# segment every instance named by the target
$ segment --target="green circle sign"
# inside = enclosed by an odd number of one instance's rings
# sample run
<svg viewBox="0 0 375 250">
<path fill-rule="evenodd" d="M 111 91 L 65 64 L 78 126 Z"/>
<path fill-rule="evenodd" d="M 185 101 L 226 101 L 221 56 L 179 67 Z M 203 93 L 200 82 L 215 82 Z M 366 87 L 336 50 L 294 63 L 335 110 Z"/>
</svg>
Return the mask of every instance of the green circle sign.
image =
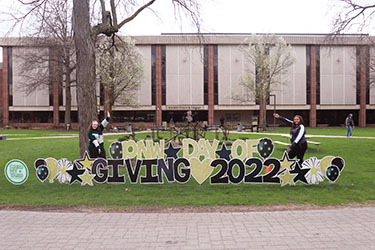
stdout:
<svg viewBox="0 0 375 250">
<path fill-rule="evenodd" d="M 9 182 L 13 184 L 18 185 L 22 184 L 28 179 L 29 171 L 26 164 L 20 160 L 15 159 L 17 160 L 12 160 L 7 163 L 4 169 L 5 175 Z"/>
</svg>

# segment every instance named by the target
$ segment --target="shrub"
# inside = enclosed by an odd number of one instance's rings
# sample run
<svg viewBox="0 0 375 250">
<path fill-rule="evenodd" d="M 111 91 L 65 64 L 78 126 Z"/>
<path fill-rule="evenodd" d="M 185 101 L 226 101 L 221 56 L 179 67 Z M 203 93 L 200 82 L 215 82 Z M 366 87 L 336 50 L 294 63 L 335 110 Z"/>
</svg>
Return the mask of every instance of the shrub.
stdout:
<svg viewBox="0 0 375 250">
<path fill-rule="evenodd" d="M 129 135 L 125 135 L 118 138 L 118 140 L 119 142 L 123 141 L 131 139 L 130 138 L 130 136 Z"/>
</svg>

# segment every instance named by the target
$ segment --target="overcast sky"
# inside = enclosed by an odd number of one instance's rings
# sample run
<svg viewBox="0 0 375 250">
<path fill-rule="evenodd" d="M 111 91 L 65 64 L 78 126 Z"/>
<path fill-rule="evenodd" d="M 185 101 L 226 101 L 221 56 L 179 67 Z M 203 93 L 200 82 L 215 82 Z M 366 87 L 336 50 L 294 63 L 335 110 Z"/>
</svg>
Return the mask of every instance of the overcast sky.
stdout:
<svg viewBox="0 0 375 250">
<path fill-rule="evenodd" d="M 336 0 L 252 0 L 200 0 L 201 4 L 202 19 L 202 32 L 233 33 L 329 33 L 331 30 L 331 24 L 333 17 L 336 13 L 333 4 Z M 181 31 L 181 25 L 175 21 L 172 5 L 168 2 L 171 0 L 157 0 L 153 6 L 153 10 L 158 14 L 158 18 L 154 13 L 149 10 L 144 11 L 135 19 L 122 28 L 122 34 L 133 35 L 158 35 L 165 33 L 196 32 L 186 24 Z M 9 28 L 9 24 L 0 23 L 0 36 L 4 36 Z M 0 11 L 8 8 L 12 0 L 0 0 Z"/>
<path fill-rule="evenodd" d="M 332 1 L 326 0 L 261 0 L 257 1 L 245 0 L 206 0 L 202 2 L 203 32 L 234 33 L 326 33 L 330 31 L 331 21 L 329 11 Z M 161 14 L 163 21 L 159 20 L 152 14 L 145 12 L 141 16 L 124 27 L 124 32 L 133 35 L 156 35 L 162 33 L 181 32 L 180 26 L 175 21 L 173 15 L 168 16 Z M 167 13 L 173 13 L 173 9 L 167 12 L 169 5 L 164 5 L 167 0 L 163 0 L 155 4 L 155 10 L 163 9 Z"/>
</svg>

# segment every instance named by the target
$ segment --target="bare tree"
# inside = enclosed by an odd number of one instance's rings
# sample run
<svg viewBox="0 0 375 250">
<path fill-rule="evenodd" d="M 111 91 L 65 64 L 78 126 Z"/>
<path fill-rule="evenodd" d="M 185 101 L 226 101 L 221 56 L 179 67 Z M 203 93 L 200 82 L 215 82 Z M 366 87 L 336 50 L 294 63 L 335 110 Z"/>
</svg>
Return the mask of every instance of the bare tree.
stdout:
<svg viewBox="0 0 375 250">
<path fill-rule="evenodd" d="M 101 33 L 109 37 L 114 37 L 115 34 L 128 23 L 135 19 L 140 13 L 149 8 L 156 2 L 162 0 L 145 0 L 141 1 L 127 0 L 111 0 L 107 1 L 103 0 L 73 0 L 73 26 L 77 65 L 76 70 L 77 92 L 78 115 L 79 121 L 79 132 L 80 152 L 81 156 L 87 148 L 88 142 L 87 134 L 89 125 L 92 120 L 97 119 L 95 84 L 96 86 L 95 65 L 95 59 L 96 55 L 95 46 L 96 40 Z M 180 18 L 184 13 L 200 33 L 200 12 L 198 0 L 169 0 L 175 6 L 175 15 Z M 17 22 L 23 24 L 30 14 L 38 9 L 43 13 L 47 3 L 54 0 L 15 0 L 18 2 L 29 7 L 27 11 L 16 18 Z M 101 14 L 98 22 L 93 15 L 98 8 Z M 40 24 L 43 25 L 44 21 Z M 28 20 L 33 22 L 34 20 Z"/>
<path fill-rule="evenodd" d="M 247 68 L 241 77 L 240 82 L 242 88 L 240 92 L 232 94 L 232 99 L 247 103 L 250 101 L 256 101 L 260 106 L 260 112 L 259 119 L 263 130 L 266 130 L 266 110 L 270 92 L 275 89 L 276 86 L 284 83 L 285 79 L 280 76 L 286 72 L 295 60 L 295 53 L 289 44 L 288 46 L 283 38 L 272 35 L 254 35 L 246 42 L 246 46 L 242 45 L 240 48 L 243 53 L 245 60 L 247 64 Z"/>
<path fill-rule="evenodd" d="M 331 9 L 334 11 L 338 10 L 338 12 L 335 16 L 333 23 L 332 29 L 334 34 L 341 34 L 350 31 L 363 32 L 363 30 L 371 25 L 372 20 L 375 16 L 375 4 L 367 1 L 367 2 L 356 0 L 335 0 L 335 6 Z"/>
<path fill-rule="evenodd" d="M 75 56 L 74 44 L 72 38 L 71 13 L 71 8 L 65 0 L 45 1 L 44 8 L 37 8 L 29 14 L 29 18 L 34 21 L 28 26 L 29 30 L 28 38 L 23 39 L 30 46 L 35 49 L 28 49 L 26 54 L 25 52 L 16 56 L 21 59 L 20 72 L 20 76 L 25 79 L 22 88 L 28 95 L 40 88 L 49 88 L 54 77 L 51 73 L 59 75 L 55 76 L 62 81 L 62 85 L 65 89 L 65 124 L 71 124 L 71 90 L 72 86 L 75 82 L 75 77 L 73 73 L 76 67 L 74 58 Z M 36 7 L 35 3 L 30 5 L 30 8 Z M 50 69 L 46 68 L 46 64 L 51 66 Z"/>
<path fill-rule="evenodd" d="M 156 0 L 147 1 L 140 5 L 138 1 L 128 0 L 118 1 L 117 6 L 114 0 L 109 0 L 110 10 L 106 10 L 105 0 L 100 0 L 101 18 L 100 23 L 91 27 L 90 22 L 90 7 L 89 0 L 73 0 L 74 34 L 74 38 L 76 46 L 77 64 L 77 96 L 79 104 L 78 108 L 79 122 L 80 151 L 82 155 L 87 148 L 88 143 L 87 132 L 87 126 L 91 120 L 96 119 L 96 110 L 95 93 L 89 90 L 95 89 L 95 41 L 100 34 L 113 37 L 125 24 L 131 21 L 140 14 L 144 10 L 150 7 Z M 199 6 L 197 0 L 171 0 L 177 9 L 185 11 L 199 30 Z M 121 5 L 126 7 L 132 5 L 134 10 L 133 13 L 124 17 L 119 16 L 119 11 Z"/>
<path fill-rule="evenodd" d="M 374 28 L 373 20 L 375 17 L 375 4 L 370 2 L 366 2 L 357 0 L 335 0 L 336 8 L 331 8 L 338 12 L 337 13 L 333 21 L 332 29 L 332 33 L 331 37 L 335 38 L 339 38 L 342 33 L 355 31 L 356 32 L 362 32 L 369 28 Z M 366 52 L 366 57 L 370 72 L 369 80 L 368 84 L 371 85 L 368 87 L 374 87 L 375 79 L 375 74 L 373 73 L 375 69 L 375 59 L 374 55 L 375 45 L 375 41 L 367 36 L 363 36 L 364 43 L 370 45 L 370 52 Z"/>
<path fill-rule="evenodd" d="M 114 104 L 117 103 L 133 106 L 137 104 L 137 100 L 134 100 L 140 85 L 143 75 L 143 71 L 144 65 L 142 56 L 139 50 L 132 41 L 128 38 L 121 39 L 116 36 L 115 47 L 113 44 L 113 40 L 107 38 L 102 42 L 99 43 L 98 48 L 98 58 L 97 75 L 100 82 L 103 86 L 108 95 L 107 103 L 111 112 Z"/>
</svg>

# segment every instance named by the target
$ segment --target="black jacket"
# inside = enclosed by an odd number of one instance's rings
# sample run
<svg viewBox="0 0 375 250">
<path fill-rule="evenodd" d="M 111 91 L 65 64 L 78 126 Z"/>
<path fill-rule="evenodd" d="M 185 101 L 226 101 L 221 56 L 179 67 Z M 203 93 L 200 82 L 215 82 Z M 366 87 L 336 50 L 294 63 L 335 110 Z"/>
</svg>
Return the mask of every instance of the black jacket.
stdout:
<svg viewBox="0 0 375 250">
<path fill-rule="evenodd" d="M 304 143 L 306 143 L 305 132 L 305 128 L 303 124 L 299 124 L 298 126 L 293 126 L 290 131 L 291 148 L 293 148 L 297 145 L 301 145 Z M 284 117 L 280 116 L 279 118 L 291 125 L 293 124 L 293 121 L 290 120 Z"/>
</svg>

